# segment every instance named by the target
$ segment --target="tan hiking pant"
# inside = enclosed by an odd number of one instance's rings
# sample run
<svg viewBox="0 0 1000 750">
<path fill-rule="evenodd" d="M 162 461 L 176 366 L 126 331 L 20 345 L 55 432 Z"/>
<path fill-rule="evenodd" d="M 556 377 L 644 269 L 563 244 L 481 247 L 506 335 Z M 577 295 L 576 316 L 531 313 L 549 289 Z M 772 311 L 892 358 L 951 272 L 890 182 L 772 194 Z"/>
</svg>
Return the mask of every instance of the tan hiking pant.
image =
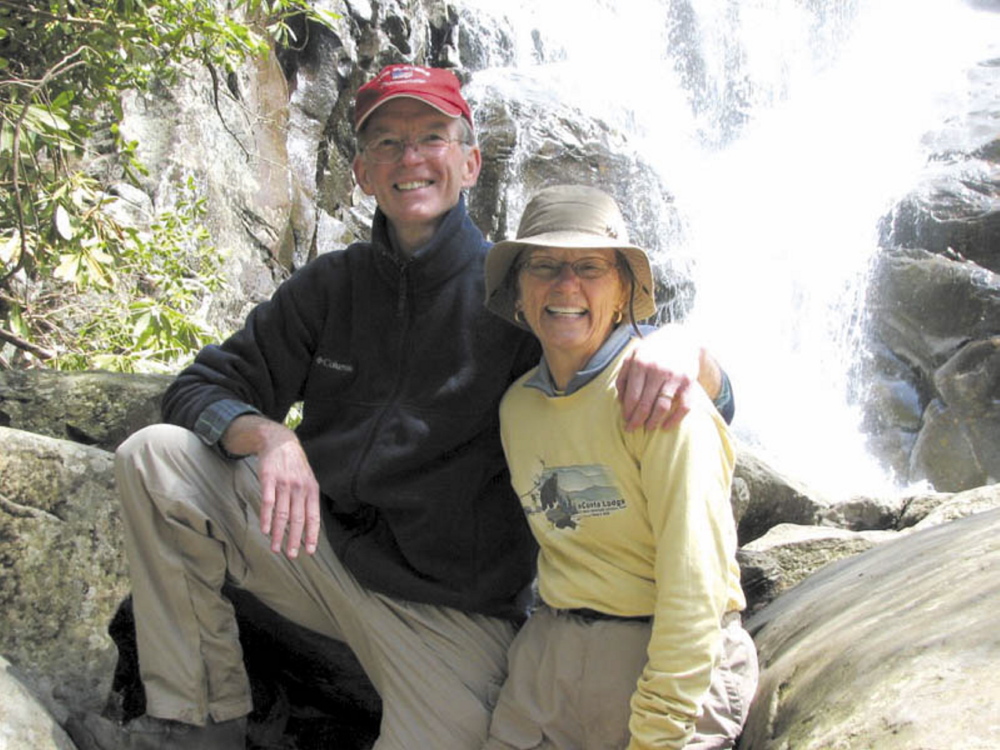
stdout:
<svg viewBox="0 0 1000 750">
<path fill-rule="evenodd" d="M 169 425 L 156 425 L 137 432 L 116 453 L 116 476 L 123 503 L 126 546 L 132 580 L 140 666 L 149 715 L 201 725 L 242 716 L 251 710 L 251 697 L 232 606 L 219 592 L 226 581 L 250 592 L 275 611 L 298 624 L 349 644 L 383 699 L 383 716 L 377 750 L 478 749 L 486 738 L 491 709 L 505 676 L 507 649 L 516 629 L 506 621 L 440 607 L 397 600 L 363 589 L 339 562 L 322 533 L 317 553 L 293 560 L 270 551 L 269 540 L 259 530 L 258 514 L 260 490 L 254 460 L 227 461 L 203 443 L 194 433 Z"/>
<path fill-rule="evenodd" d="M 484 750 L 621 750 L 629 745 L 630 700 L 646 662 L 652 624 L 620 621 L 588 621 L 542 607 L 531 616 L 510 648 L 509 677 L 502 689 Z M 712 672 L 711 685 L 693 734 L 685 750 L 719 750 L 733 747 L 745 721 L 758 681 L 757 649 L 735 613 L 724 620 L 722 657 Z"/>
</svg>

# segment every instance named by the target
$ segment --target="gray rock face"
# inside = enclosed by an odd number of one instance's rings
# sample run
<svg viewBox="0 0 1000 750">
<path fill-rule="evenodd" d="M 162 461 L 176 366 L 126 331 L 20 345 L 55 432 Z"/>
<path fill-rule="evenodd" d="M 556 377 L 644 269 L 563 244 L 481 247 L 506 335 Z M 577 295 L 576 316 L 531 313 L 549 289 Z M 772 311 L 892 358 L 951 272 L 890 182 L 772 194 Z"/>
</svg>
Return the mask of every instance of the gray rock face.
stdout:
<svg viewBox="0 0 1000 750">
<path fill-rule="evenodd" d="M 748 601 L 748 612 L 755 612 L 808 577 L 818 569 L 842 558 L 854 556 L 898 536 L 896 532 L 887 530 L 858 532 L 834 527 L 779 524 L 774 526 L 763 536 L 741 547 L 742 560 L 747 567 L 762 568 L 769 582 L 761 592 L 754 591 L 753 601 Z"/>
<path fill-rule="evenodd" d="M 895 444 L 908 446 L 895 457 L 897 474 L 910 481 L 928 480 L 940 491 L 959 491 L 995 481 L 1000 475 L 1000 460 L 995 447 L 1000 439 L 1000 412 L 995 402 L 1000 390 L 996 336 L 1000 329 L 1000 276 L 971 262 L 954 260 L 922 251 L 889 252 L 878 263 L 869 294 L 871 329 L 883 348 L 881 374 L 874 368 L 868 422 L 877 439 L 896 433 Z"/>
<path fill-rule="evenodd" d="M 0 695 L 4 696 L 0 704 L 0 750 L 75 750 L 75 746 L 62 728 L 25 685 L 17 672 L 6 659 L 0 656 Z"/>
<path fill-rule="evenodd" d="M 143 426 L 159 420 L 159 400 L 172 378 L 168 376 L 148 375 L 124 375 L 106 372 L 62 373 L 47 371 L 0 371 L 0 426 L 112 450 L 133 432 Z"/>
<path fill-rule="evenodd" d="M 992 750 L 1000 741 L 997 713 L 1000 691 L 994 670 L 1000 655 L 1000 631 L 995 626 L 1000 577 L 1000 509 L 904 537 L 819 571 L 747 622 L 757 644 L 762 664 L 761 687 L 740 745 L 743 750 L 831 750 L 857 748 L 900 750 L 935 747 Z"/>
<path fill-rule="evenodd" d="M 762 536 L 773 526 L 780 523 L 811 525 L 817 524 L 830 507 L 830 501 L 823 498 L 799 480 L 782 475 L 771 467 L 758 455 L 743 446 L 739 452 L 733 482 L 733 495 L 740 498 L 739 502 L 744 508 L 738 523 L 738 534 L 741 545 Z"/>
<path fill-rule="evenodd" d="M 100 710 L 105 703 L 117 654 L 107 634 L 107 624 L 128 588 L 110 454 L 104 450 L 0 427 L 0 550 L 0 652 L 23 672 L 27 683 L 58 718 L 63 719 L 66 711 Z"/>
</svg>

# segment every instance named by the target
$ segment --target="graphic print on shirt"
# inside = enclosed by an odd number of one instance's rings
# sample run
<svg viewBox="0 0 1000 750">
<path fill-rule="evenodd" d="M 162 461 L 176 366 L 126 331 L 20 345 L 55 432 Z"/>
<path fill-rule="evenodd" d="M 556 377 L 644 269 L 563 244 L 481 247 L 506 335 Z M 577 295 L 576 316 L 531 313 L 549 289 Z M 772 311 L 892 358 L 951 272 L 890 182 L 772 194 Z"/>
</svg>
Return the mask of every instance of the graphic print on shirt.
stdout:
<svg viewBox="0 0 1000 750">
<path fill-rule="evenodd" d="M 534 488 L 521 500 L 527 516 L 542 513 L 555 529 L 575 529 L 579 520 L 586 517 L 607 516 L 626 507 L 626 502 L 614 479 L 613 473 L 609 467 L 599 464 L 590 464 L 545 468 L 535 477 Z"/>
</svg>

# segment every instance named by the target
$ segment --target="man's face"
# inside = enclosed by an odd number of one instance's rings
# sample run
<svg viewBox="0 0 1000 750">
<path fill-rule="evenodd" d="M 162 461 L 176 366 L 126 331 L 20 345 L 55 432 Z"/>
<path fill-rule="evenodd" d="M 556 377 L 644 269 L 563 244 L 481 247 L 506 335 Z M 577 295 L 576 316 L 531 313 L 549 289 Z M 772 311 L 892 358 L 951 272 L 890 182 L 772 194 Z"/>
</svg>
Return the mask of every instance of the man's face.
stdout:
<svg viewBox="0 0 1000 750">
<path fill-rule="evenodd" d="M 429 240 L 443 216 L 458 203 L 461 189 L 475 185 L 481 166 L 481 155 L 478 147 L 464 145 L 458 141 L 465 132 L 460 122 L 417 100 L 401 98 L 387 102 L 373 112 L 359 137 L 361 146 L 382 139 L 404 141 L 407 145 L 398 160 L 392 163 L 378 163 L 363 150 L 354 160 L 353 168 L 358 184 L 366 194 L 374 196 L 379 206 L 390 222 L 401 250 L 408 252 Z M 412 144 L 435 135 L 454 140 L 443 149 L 418 151 Z"/>
</svg>

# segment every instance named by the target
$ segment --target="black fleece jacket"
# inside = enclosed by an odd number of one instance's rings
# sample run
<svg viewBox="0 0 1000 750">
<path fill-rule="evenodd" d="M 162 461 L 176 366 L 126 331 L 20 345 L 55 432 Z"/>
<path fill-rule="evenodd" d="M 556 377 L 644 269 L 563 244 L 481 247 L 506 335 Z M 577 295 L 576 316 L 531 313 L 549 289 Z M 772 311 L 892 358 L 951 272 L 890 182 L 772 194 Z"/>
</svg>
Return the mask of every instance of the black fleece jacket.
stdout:
<svg viewBox="0 0 1000 750">
<path fill-rule="evenodd" d="M 218 346 L 208 346 L 168 389 L 163 401 L 165 420 L 194 430 L 204 412 L 226 401 L 243 401 L 274 420 L 282 420 L 291 404 L 302 400 L 304 416 L 297 432 L 318 480 L 324 503 L 323 525 L 337 555 L 364 587 L 401 598 L 509 618 L 522 616 L 537 551 L 510 483 L 498 434 L 498 402 L 511 382 L 537 362 L 541 352 L 532 336 L 488 312 L 484 304 L 483 263 L 489 244 L 467 214 L 464 200 L 446 216 L 431 242 L 406 260 L 390 247 L 385 217 L 377 211 L 371 241 L 322 255 L 300 270 L 249 315 L 244 328 Z"/>
</svg>

